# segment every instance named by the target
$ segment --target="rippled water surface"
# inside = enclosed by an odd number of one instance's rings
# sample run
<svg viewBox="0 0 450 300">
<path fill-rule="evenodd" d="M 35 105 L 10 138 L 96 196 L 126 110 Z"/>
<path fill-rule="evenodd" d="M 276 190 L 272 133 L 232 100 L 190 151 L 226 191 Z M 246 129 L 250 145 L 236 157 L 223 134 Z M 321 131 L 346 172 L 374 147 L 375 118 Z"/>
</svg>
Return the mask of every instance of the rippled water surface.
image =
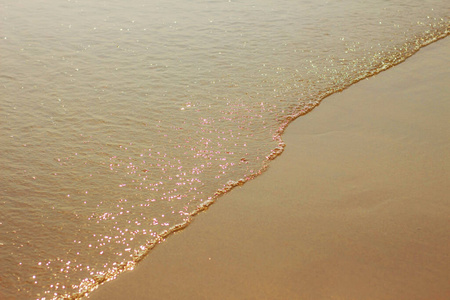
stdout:
<svg viewBox="0 0 450 300">
<path fill-rule="evenodd" d="M 231 188 L 259 174 L 285 148 L 280 136 L 289 121 L 309 111 L 328 95 L 364 78 L 399 63 L 423 46 L 448 35 L 450 6 L 446 1 L 311 1 L 301 0 L 261 1 L 111 0 L 106 1 L 5 0 L 0 3 L 0 249 L 0 298 L 27 299 L 79 296 L 134 265 L 146 253 L 169 233 L 187 224 L 195 214 Z"/>
</svg>

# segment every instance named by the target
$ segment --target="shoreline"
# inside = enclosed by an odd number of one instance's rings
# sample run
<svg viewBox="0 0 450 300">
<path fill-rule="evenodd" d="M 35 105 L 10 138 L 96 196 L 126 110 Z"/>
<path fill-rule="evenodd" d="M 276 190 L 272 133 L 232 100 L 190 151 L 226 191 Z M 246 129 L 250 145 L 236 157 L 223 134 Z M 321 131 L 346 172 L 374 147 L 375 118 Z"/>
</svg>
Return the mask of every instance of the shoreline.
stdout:
<svg viewBox="0 0 450 300">
<path fill-rule="evenodd" d="M 88 299 L 392 299 L 445 299 L 449 297 L 450 247 L 448 216 L 450 212 L 446 199 L 450 190 L 446 185 L 449 177 L 449 134 L 448 121 L 450 114 L 448 78 L 450 39 L 442 39 L 424 48 L 401 64 L 360 82 L 341 92 L 327 97 L 320 106 L 290 124 L 282 136 L 287 146 L 284 153 L 270 164 L 269 169 L 257 178 L 219 198 L 207 211 L 199 214 L 187 228 L 170 236 L 131 271 L 123 273 L 117 279 L 100 286 Z"/>
</svg>

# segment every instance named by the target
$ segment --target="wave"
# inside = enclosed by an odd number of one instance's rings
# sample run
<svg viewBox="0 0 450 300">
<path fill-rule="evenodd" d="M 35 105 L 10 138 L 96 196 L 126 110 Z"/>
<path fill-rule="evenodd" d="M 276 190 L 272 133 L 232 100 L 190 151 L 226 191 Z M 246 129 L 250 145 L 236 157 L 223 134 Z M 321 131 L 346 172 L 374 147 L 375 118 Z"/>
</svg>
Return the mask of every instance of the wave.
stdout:
<svg viewBox="0 0 450 300">
<path fill-rule="evenodd" d="M 170 235 L 187 227 L 193 219 L 200 213 L 206 210 L 220 197 L 224 195 L 236 187 L 240 186 L 257 177 L 268 169 L 271 161 L 275 159 L 282 154 L 286 146 L 282 138 L 283 133 L 291 122 L 300 117 L 307 114 L 320 105 L 325 98 L 335 93 L 340 92 L 358 82 L 372 76 L 389 69 L 403 62 L 416 53 L 422 48 L 448 36 L 450 31 L 450 22 L 442 21 L 414 39 L 406 42 L 402 45 L 395 47 L 390 51 L 377 52 L 368 57 L 364 63 L 360 61 L 355 63 L 363 64 L 368 67 L 361 72 L 355 72 L 347 75 L 345 81 L 340 81 L 340 77 L 330 84 L 332 87 L 316 93 L 293 109 L 293 112 L 283 117 L 278 128 L 272 138 L 279 144 L 267 154 L 262 162 L 262 167 L 256 172 L 243 178 L 228 181 L 223 187 L 219 189 L 205 201 L 196 207 L 196 209 L 187 214 L 182 223 L 177 224 L 159 233 L 156 237 L 140 247 L 140 250 L 135 252 L 131 260 L 119 264 L 111 268 L 104 272 L 99 272 L 95 275 L 89 278 L 85 278 L 79 285 L 74 286 L 79 292 L 56 297 L 53 299 L 78 299 L 87 295 L 104 283 L 113 280 L 122 273 L 134 269 L 137 263 L 141 261 L 158 245 L 163 242 Z"/>
</svg>

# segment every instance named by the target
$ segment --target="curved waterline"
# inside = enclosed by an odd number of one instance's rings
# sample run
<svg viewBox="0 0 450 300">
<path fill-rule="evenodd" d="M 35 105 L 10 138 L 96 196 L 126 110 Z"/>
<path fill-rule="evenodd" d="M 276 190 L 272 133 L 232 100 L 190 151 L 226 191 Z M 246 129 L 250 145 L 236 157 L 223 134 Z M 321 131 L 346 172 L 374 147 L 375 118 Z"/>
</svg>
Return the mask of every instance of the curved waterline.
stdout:
<svg viewBox="0 0 450 300">
<path fill-rule="evenodd" d="M 140 248 L 145 248 L 134 255 L 132 260 L 120 264 L 116 267 L 110 268 L 107 272 L 99 273 L 90 278 L 84 279 L 79 286 L 79 292 L 69 295 L 65 295 L 61 298 L 68 299 L 78 299 L 88 294 L 96 289 L 102 284 L 117 278 L 118 275 L 126 271 L 131 270 L 150 253 L 152 249 L 165 240 L 170 235 L 187 227 L 196 215 L 203 211 L 207 210 L 218 198 L 232 190 L 235 186 L 240 186 L 255 178 L 267 170 L 271 161 L 275 159 L 283 153 L 286 145 L 282 139 L 282 135 L 290 123 L 296 119 L 310 112 L 319 105 L 327 97 L 335 93 L 340 92 L 360 81 L 380 73 L 403 62 L 416 53 L 422 48 L 441 39 L 446 38 L 449 34 L 449 23 L 445 23 L 443 31 L 428 32 L 422 36 L 404 45 L 396 52 L 386 56 L 381 61 L 377 61 L 374 68 L 367 71 L 348 82 L 329 90 L 321 92 L 315 95 L 316 100 L 310 100 L 298 106 L 294 113 L 285 117 L 273 137 L 274 140 L 278 142 L 278 146 L 271 150 L 263 161 L 261 169 L 257 172 L 246 177 L 233 181 L 228 181 L 224 187 L 218 190 L 210 197 L 193 211 L 185 218 L 183 223 L 178 224 L 158 234 L 156 238 Z"/>
</svg>

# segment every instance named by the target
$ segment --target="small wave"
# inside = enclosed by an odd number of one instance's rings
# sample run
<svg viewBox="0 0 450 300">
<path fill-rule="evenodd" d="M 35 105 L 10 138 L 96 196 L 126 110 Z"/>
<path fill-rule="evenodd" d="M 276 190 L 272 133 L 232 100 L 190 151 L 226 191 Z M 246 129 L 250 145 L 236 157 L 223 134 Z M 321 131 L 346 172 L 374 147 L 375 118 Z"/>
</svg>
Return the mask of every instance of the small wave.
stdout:
<svg viewBox="0 0 450 300">
<path fill-rule="evenodd" d="M 394 53 L 387 55 L 380 60 L 374 63 L 372 68 L 345 83 L 319 93 L 315 96 L 315 100 L 311 100 L 300 104 L 293 113 L 285 117 L 276 131 L 273 137 L 279 144 L 267 154 L 259 171 L 240 179 L 228 181 L 223 187 L 219 189 L 210 197 L 184 218 L 183 222 L 159 233 L 156 238 L 141 246 L 139 251 L 135 251 L 133 258 L 129 261 L 121 263 L 109 269 L 105 272 L 100 272 L 90 278 L 86 278 L 77 286 L 78 292 L 64 295 L 60 298 L 67 299 L 78 299 L 87 295 L 96 289 L 102 284 L 117 278 L 118 275 L 126 271 L 133 270 L 137 264 L 149 254 L 151 250 L 161 243 L 170 235 L 187 227 L 191 222 L 193 218 L 201 212 L 207 210 L 218 198 L 227 193 L 237 186 L 241 186 L 250 180 L 254 179 L 268 169 L 270 162 L 282 154 L 286 146 L 281 136 L 289 124 L 299 117 L 307 114 L 320 105 L 323 99 L 337 92 L 339 92 L 364 79 L 375 75 L 401 63 L 419 51 L 420 49 L 449 35 L 449 21 L 439 28 L 435 28 L 416 38 L 416 39 L 405 44 Z"/>
</svg>

